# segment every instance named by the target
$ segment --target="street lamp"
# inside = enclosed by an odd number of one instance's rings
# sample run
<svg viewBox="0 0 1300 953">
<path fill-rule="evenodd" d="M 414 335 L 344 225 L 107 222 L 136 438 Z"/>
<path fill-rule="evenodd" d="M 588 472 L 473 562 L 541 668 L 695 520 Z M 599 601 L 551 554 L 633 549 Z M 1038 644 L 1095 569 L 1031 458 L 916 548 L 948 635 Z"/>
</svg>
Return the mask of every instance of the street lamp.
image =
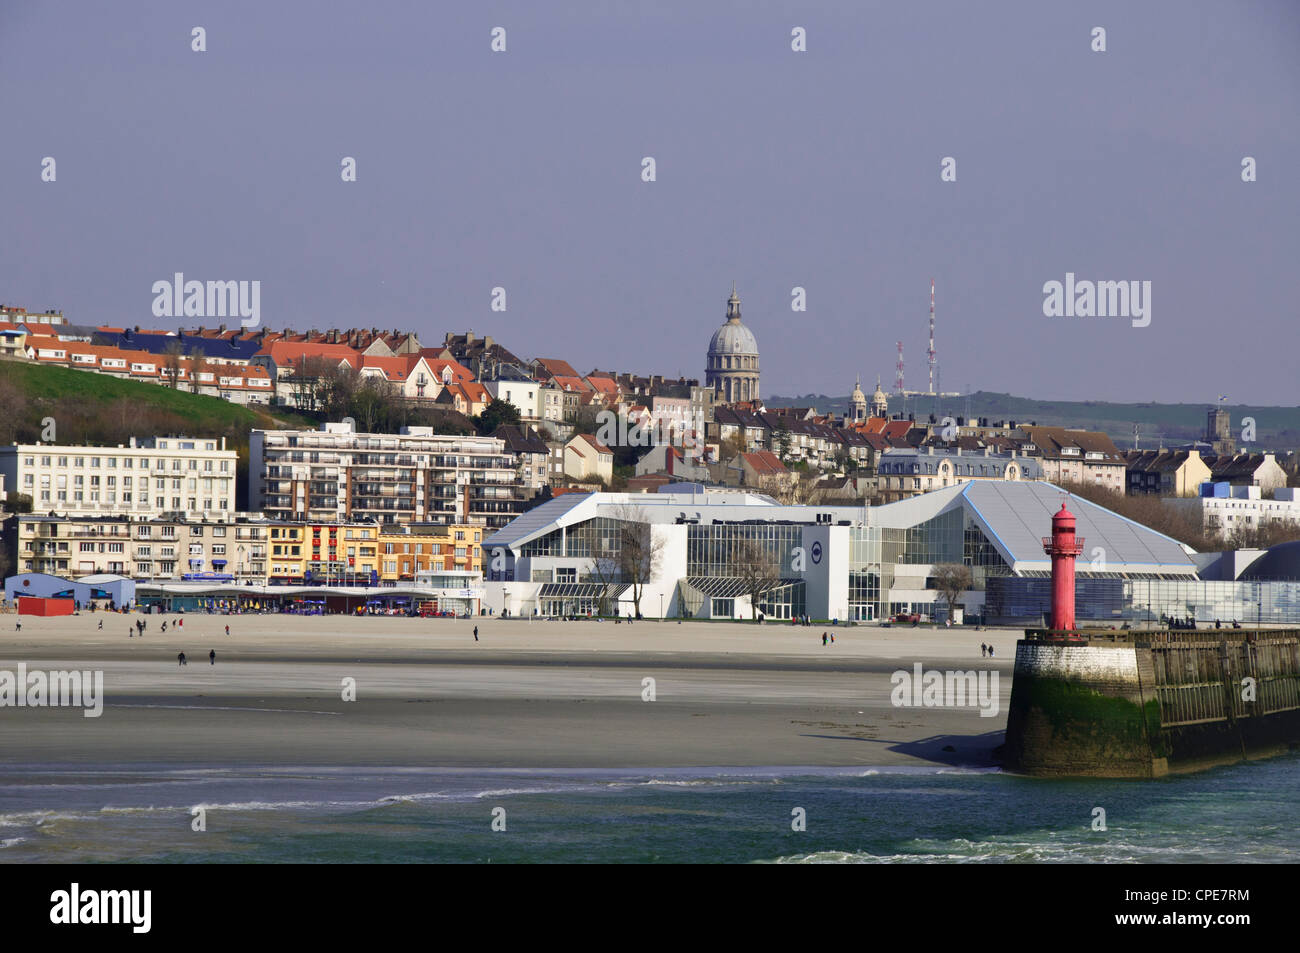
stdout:
<svg viewBox="0 0 1300 953">
<path fill-rule="evenodd" d="M 661 606 L 661 622 L 664 621 L 664 610 L 663 606 L 664 594 L 661 592 L 659 595 Z"/>
</svg>

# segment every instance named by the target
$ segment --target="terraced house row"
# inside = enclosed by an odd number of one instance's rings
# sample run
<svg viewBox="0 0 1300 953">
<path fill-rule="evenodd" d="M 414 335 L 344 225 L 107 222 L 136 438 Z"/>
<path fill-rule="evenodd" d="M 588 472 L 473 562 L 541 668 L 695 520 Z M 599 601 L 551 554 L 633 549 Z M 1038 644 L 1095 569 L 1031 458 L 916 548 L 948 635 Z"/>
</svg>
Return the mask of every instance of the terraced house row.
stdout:
<svg viewBox="0 0 1300 953">
<path fill-rule="evenodd" d="M 163 581 L 197 581 L 295 585 L 309 583 L 368 584 L 414 582 L 419 574 L 465 574 L 466 578 L 481 572 L 480 546 L 485 527 L 466 525 L 414 524 L 397 528 L 375 523 L 311 523 L 269 520 L 254 514 L 233 514 L 233 521 L 162 519 L 142 521 L 121 517 L 93 518 L 23 514 L 7 518 L 2 533 L 12 565 L 22 572 L 39 572 L 71 578 L 108 574 Z"/>
</svg>

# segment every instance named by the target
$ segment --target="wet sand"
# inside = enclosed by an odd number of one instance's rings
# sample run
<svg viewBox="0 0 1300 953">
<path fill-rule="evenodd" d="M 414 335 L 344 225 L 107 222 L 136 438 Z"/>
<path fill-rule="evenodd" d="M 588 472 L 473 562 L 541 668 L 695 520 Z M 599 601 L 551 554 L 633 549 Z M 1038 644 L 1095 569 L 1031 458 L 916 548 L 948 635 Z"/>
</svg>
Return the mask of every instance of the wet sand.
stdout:
<svg viewBox="0 0 1300 953">
<path fill-rule="evenodd" d="M 475 620 L 189 615 L 178 630 L 171 616 L 149 616 L 144 639 L 126 636 L 138 615 L 86 614 L 62 619 L 23 618 L 22 632 L 13 631 L 14 616 L 0 616 L 0 669 L 90 669 L 104 672 L 105 707 L 101 718 L 85 718 L 80 709 L 0 708 L 0 774 L 40 764 L 152 765 L 215 764 L 358 766 L 571 767 L 989 765 L 1005 725 L 1017 630 L 973 631 L 865 626 L 835 629 L 836 643 L 822 647 L 821 627 L 696 623 L 533 622 L 484 618 Z M 893 707 L 890 674 L 920 662 L 926 668 L 1000 672 L 998 716 L 982 717 L 977 709 Z M 996 645 L 996 659 L 981 659 L 980 641 Z M 348 679 L 355 680 L 355 702 L 341 698 Z M 654 701 L 644 700 L 646 678 L 654 679 Z"/>
</svg>

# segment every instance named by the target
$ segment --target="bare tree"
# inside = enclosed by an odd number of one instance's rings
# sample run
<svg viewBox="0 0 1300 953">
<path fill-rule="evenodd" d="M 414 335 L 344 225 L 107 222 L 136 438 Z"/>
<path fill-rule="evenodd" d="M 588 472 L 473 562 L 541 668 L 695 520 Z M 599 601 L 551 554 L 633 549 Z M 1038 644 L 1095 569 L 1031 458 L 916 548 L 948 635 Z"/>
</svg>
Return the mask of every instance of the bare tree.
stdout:
<svg viewBox="0 0 1300 953">
<path fill-rule="evenodd" d="M 1300 523 L 1287 520 L 1275 520 L 1267 523 L 1261 521 L 1259 525 L 1252 527 L 1238 526 L 1228 535 L 1225 546 L 1230 549 L 1266 549 L 1278 544 L 1300 539 Z"/>
<path fill-rule="evenodd" d="M 347 413 L 338 413 L 339 408 L 351 394 L 355 384 L 355 373 L 349 374 L 351 367 L 344 367 L 321 356 L 315 355 L 299 360 L 293 367 L 290 384 L 295 406 L 310 411 L 324 410 L 331 415 L 343 416 Z"/>
<path fill-rule="evenodd" d="M 815 505 L 824 502 L 825 491 L 817 486 L 817 479 L 813 476 L 801 477 L 795 470 L 783 473 L 761 475 L 758 480 L 759 489 L 783 505 Z"/>
<path fill-rule="evenodd" d="M 758 605 L 763 595 L 778 587 L 781 583 L 780 562 L 768 548 L 756 540 L 740 538 L 735 540 L 732 545 L 731 561 L 741 582 L 741 591 L 751 599 L 751 618 L 757 619 Z"/>
<path fill-rule="evenodd" d="M 645 511 L 639 507 L 623 505 L 615 509 L 615 517 L 619 522 L 619 547 L 617 562 L 621 581 L 631 586 L 635 616 L 640 617 L 640 603 L 646 584 L 656 575 L 662 561 L 663 541 L 655 537 Z"/>
<path fill-rule="evenodd" d="M 356 419 L 358 427 L 365 432 L 376 432 L 380 424 L 386 421 L 390 415 L 394 401 L 393 388 L 388 382 L 372 376 L 366 376 L 361 382 L 352 397 L 351 414 Z"/>
<path fill-rule="evenodd" d="M 14 441 L 18 431 L 18 426 L 28 403 L 25 392 L 6 376 L 0 376 L 0 445 L 6 445 Z"/>
<path fill-rule="evenodd" d="M 933 576 L 936 590 L 942 595 L 946 603 L 949 619 L 953 619 L 956 602 L 962 593 L 970 589 L 972 585 L 972 574 L 970 568 L 961 564 L 941 564 L 934 567 Z"/>
<path fill-rule="evenodd" d="M 585 547 L 591 560 L 588 571 L 588 579 L 600 587 L 598 598 L 598 614 L 609 615 L 608 604 L 611 592 L 620 577 L 619 540 L 617 534 L 613 534 L 597 520 L 593 519 L 581 525 L 569 538 L 575 538 Z"/>
<path fill-rule="evenodd" d="M 209 368 L 205 353 L 202 348 L 193 348 L 190 354 L 190 392 L 200 394 L 200 375 L 207 372 Z"/>
<path fill-rule="evenodd" d="M 1063 482 L 1060 487 L 1072 495 L 1104 507 L 1126 518 L 1172 538 L 1200 552 L 1219 551 L 1227 545 L 1213 531 L 1207 532 L 1200 519 L 1189 512 L 1166 505 L 1159 495 L 1145 494 L 1131 496 L 1102 487 L 1088 484 Z"/>
<path fill-rule="evenodd" d="M 171 388 L 176 389 L 181 375 L 182 363 L 182 358 L 184 354 L 184 345 L 178 338 L 168 341 L 163 353 L 163 375 Z"/>
</svg>

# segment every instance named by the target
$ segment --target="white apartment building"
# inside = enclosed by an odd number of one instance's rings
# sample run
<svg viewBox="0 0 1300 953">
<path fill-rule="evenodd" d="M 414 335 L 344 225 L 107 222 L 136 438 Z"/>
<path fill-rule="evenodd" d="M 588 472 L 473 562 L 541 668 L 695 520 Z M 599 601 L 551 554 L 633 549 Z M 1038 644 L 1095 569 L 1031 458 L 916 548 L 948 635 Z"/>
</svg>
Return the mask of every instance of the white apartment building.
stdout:
<svg viewBox="0 0 1300 953">
<path fill-rule="evenodd" d="M 522 511 L 534 492 L 519 474 L 519 461 L 506 450 L 504 441 L 495 437 L 438 435 L 429 427 L 404 427 L 399 434 L 356 433 L 349 423 L 325 423 L 319 431 L 253 430 L 250 435 L 250 506 L 271 518 L 293 520 L 349 521 L 475 523 L 502 527 Z"/>
<path fill-rule="evenodd" d="M 0 470 L 10 490 L 31 496 L 33 513 L 67 516 L 122 516 L 142 520 L 172 517 L 184 519 L 229 520 L 235 509 L 237 453 L 225 448 L 225 438 L 154 437 L 138 440 L 132 437 L 129 446 L 105 447 L 34 444 L 15 444 L 0 449 Z"/>
<path fill-rule="evenodd" d="M 1300 525 L 1300 491 L 1293 487 L 1278 487 L 1273 492 L 1273 499 L 1262 499 L 1261 487 L 1256 485 L 1230 486 L 1230 495 L 1172 498 L 1165 498 L 1162 503 L 1198 518 L 1203 529 L 1226 539 L 1238 530 L 1253 530 L 1263 528 L 1273 523 L 1287 523 Z"/>
<path fill-rule="evenodd" d="M 484 381 L 483 385 L 493 397 L 511 403 L 518 411 L 523 420 L 533 422 L 543 420 L 543 409 L 540 400 L 544 386 L 534 381 L 523 380 L 499 379 Z"/>
</svg>

